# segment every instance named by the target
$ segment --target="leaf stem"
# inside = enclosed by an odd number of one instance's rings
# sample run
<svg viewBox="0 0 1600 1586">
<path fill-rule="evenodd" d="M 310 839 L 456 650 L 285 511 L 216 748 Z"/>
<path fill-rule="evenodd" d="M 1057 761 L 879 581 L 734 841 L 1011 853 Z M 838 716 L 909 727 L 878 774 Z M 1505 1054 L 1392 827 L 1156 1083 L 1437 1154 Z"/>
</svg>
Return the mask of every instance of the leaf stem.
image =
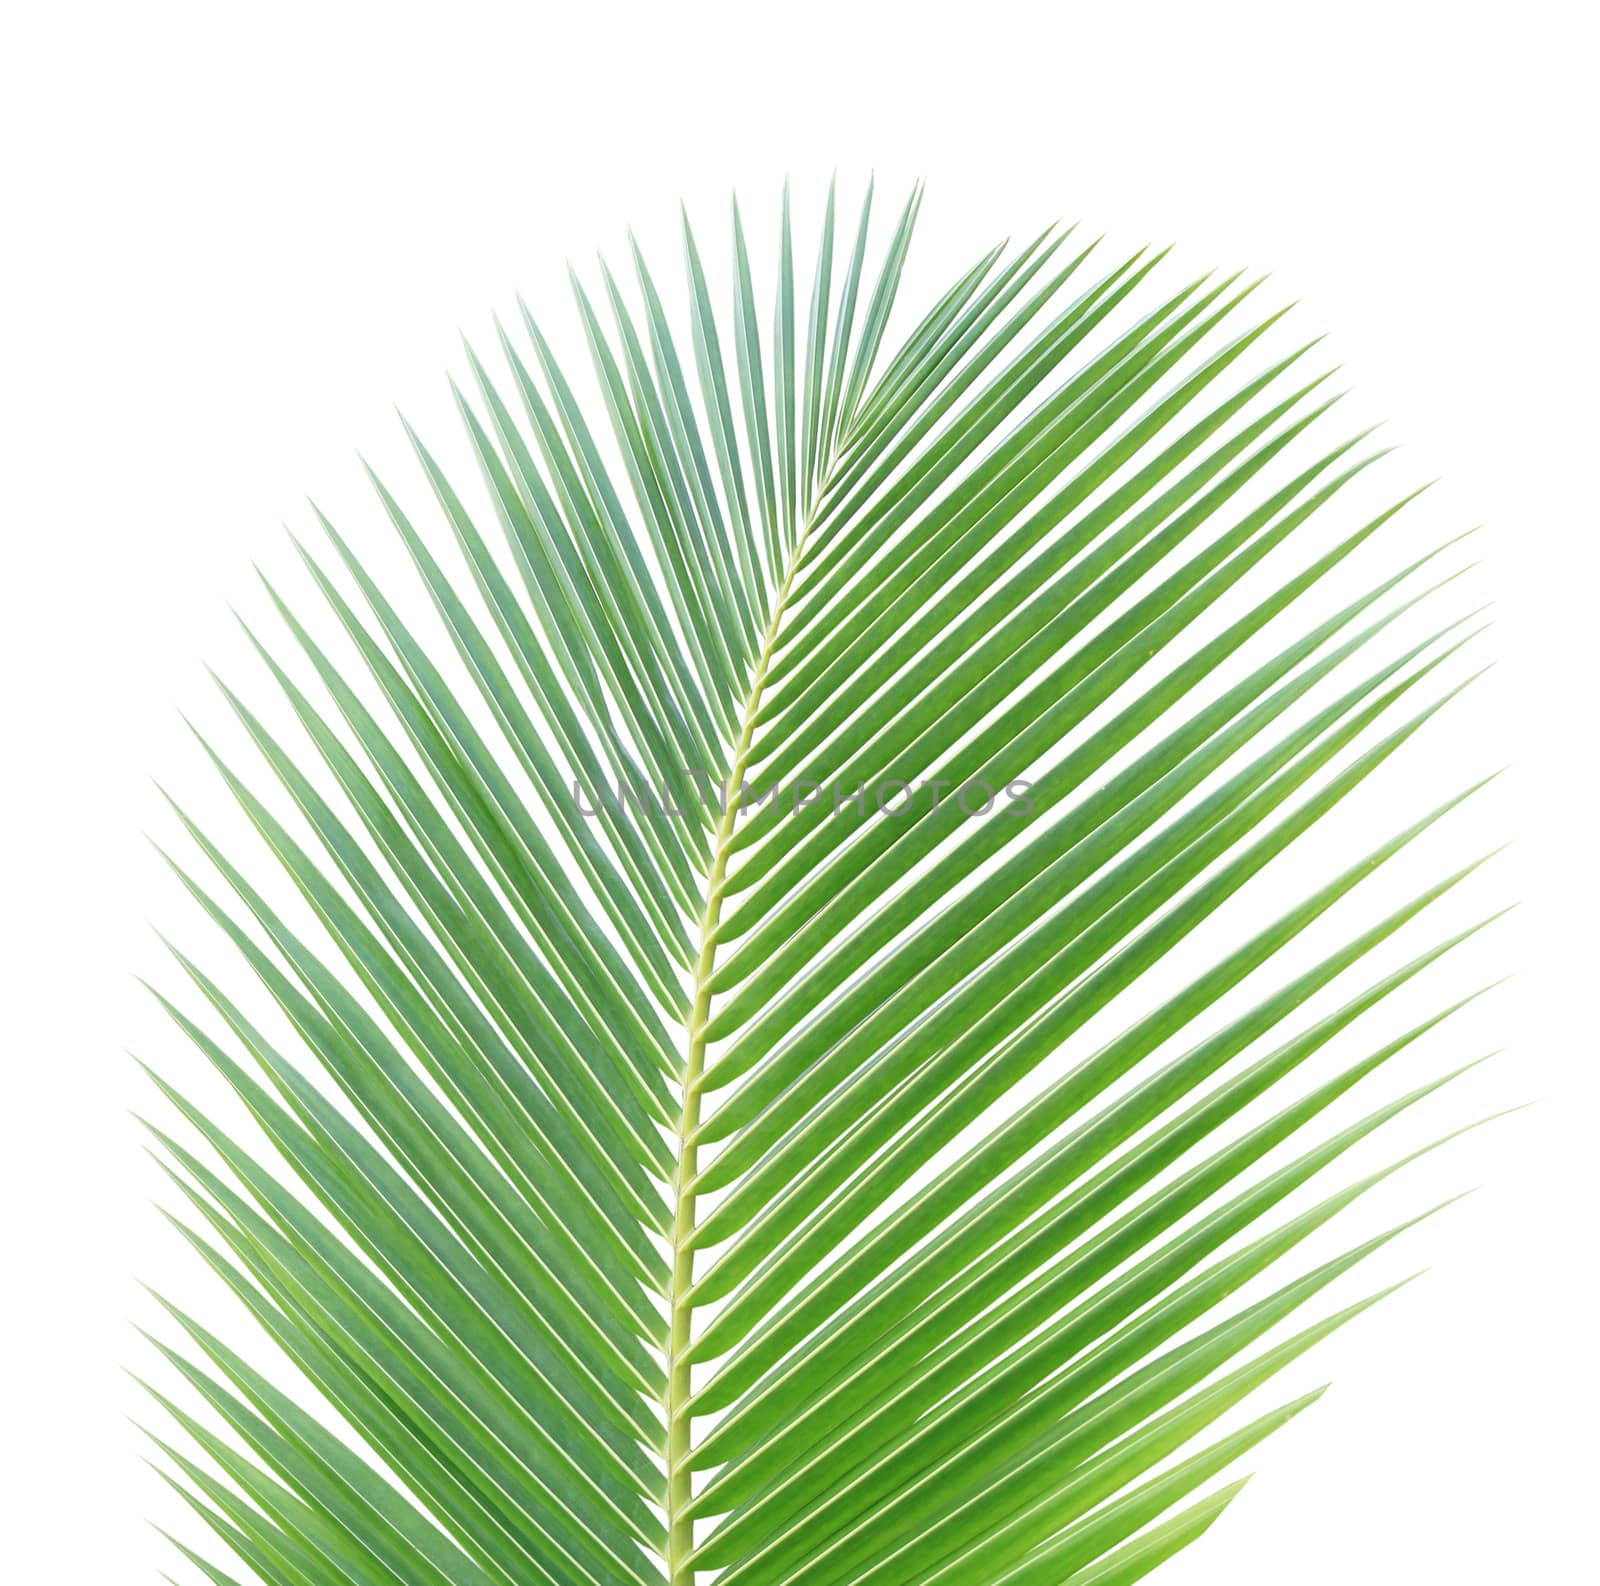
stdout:
<svg viewBox="0 0 1600 1586">
<path fill-rule="evenodd" d="M 810 527 L 809 522 L 799 535 L 777 594 L 758 658 L 723 793 L 721 820 L 714 838 L 687 1029 L 687 1046 L 673 1188 L 672 1267 L 668 1297 L 670 1320 L 667 1360 L 667 1563 L 670 1586 L 693 1586 L 693 1520 L 686 1512 L 692 1497 L 692 1479 L 688 1463 L 692 1450 L 690 1413 L 691 1367 L 686 1357 L 692 1340 L 693 1249 L 687 1247 L 695 1227 L 696 1134 L 700 1120 L 700 1083 L 703 1073 L 715 958 L 715 942 L 731 840 L 737 823 L 740 792 L 775 643 Z"/>
</svg>

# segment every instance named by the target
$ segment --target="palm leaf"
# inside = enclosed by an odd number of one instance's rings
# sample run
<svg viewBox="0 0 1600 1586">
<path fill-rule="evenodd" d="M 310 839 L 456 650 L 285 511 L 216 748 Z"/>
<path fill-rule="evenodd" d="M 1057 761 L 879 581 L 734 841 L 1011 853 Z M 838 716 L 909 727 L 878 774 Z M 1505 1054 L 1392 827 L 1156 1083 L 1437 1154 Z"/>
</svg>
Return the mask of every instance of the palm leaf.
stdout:
<svg viewBox="0 0 1600 1586">
<path fill-rule="evenodd" d="M 984 252 L 898 341 L 890 337 L 922 192 L 912 193 L 873 259 L 871 190 L 850 233 L 829 190 L 808 291 L 784 191 L 770 320 L 735 206 L 730 307 L 721 311 L 687 217 L 684 328 L 630 237 L 631 289 L 601 263 L 597 288 L 573 287 L 600 405 L 592 412 L 529 311 L 455 398 L 479 475 L 476 503 L 406 429 L 451 552 L 371 476 L 426 601 L 411 611 L 320 513 L 329 553 L 301 550 L 323 618 L 268 590 L 284 636 L 252 639 L 296 738 L 222 688 L 275 793 L 206 752 L 291 887 L 292 910 L 178 810 L 194 859 L 170 863 L 258 982 L 258 1012 L 177 947 L 193 996 L 162 1003 L 250 1120 L 230 1127 L 157 1077 L 176 1122 L 149 1127 L 186 1210 L 173 1222 L 315 1393 L 285 1390 L 181 1308 L 167 1305 L 164 1470 L 231 1558 L 178 1547 L 205 1578 L 282 1586 L 645 1582 L 852 1586 L 1133 1582 L 1199 1537 L 1239 1490 L 1212 1480 L 1317 1397 L 1298 1395 L 1234 1425 L 1229 1412 L 1388 1290 L 1327 1310 L 1321 1293 L 1402 1231 L 1371 1232 L 1305 1266 L 1296 1249 L 1430 1144 L 1342 1180 L 1338 1162 L 1453 1078 L 1432 1079 L 1336 1125 L 1323 1117 L 1471 999 L 1444 997 L 1404 1029 L 1384 1009 L 1485 923 L 1455 919 L 1398 959 L 1395 939 L 1476 868 L 1459 862 L 1308 955 L 1294 944 L 1476 790 L 1400 814 L 1376 848 L 1241 932 L 1220 910 L 1387 766 L 1464 686 L 1449 669 L 1475 626 L 1451 604 L 1451 548 L 1371 562 L 1408 497 L 1348 515 L 1376 453 L 1339 431 L 1309 344 L 1262 362 L 1276 320 L 1236 278 L 1167 282 L 1163 255 L 1111 257 L 1067 231 Z M 1359 1021 L 1361 1056 L 1317 1080 L 1300 1077 Z M 1207 968 L 1170 973 L 1191 939 L 1210 946 Z M 1334 986 L 1333 1011 L 1296 1016 Z"/>
</svg>

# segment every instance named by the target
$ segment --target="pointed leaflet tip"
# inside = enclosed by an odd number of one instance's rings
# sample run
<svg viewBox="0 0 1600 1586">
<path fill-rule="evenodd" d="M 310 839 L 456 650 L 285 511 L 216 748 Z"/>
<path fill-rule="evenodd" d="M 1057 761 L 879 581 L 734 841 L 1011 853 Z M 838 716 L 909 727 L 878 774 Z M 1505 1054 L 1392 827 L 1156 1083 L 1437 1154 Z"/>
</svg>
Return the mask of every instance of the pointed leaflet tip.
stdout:
<svg viewBox="0 0 1600 1586">
<path fill-rule="evenodd" d="M 414 447 L 420 445 L 419 439 L 415 430 L 400 408 L 396 404 L 395 413 L 408 438 Z"/>
<path fill-rule="evenodd" d="M 1256 329 L 1257 336 L 1284 319 L 1297 305 L 1294 301 L 1275 310 L 1264 319 Z M 1266 278 L 1263 277 L 1240 293 L 1236 301 L 1241 301 L 1255 291 Z"/>
</svg>

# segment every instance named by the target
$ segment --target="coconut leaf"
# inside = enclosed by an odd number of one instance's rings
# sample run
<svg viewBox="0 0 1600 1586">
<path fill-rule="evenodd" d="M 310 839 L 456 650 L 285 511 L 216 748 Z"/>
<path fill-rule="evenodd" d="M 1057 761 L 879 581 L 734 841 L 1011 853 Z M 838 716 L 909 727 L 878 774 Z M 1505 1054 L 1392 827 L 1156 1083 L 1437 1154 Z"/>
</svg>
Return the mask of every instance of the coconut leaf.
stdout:
<svg viewBox="0 0 1600 1586">
<path fill-rule="evenodd" d="M 167 1471 L 222 1551 L 180 1550 L 205 1578 L 285 1586 L 898 1585 L 1110 1586 L 1139 1579 L 1202 1534 L 1240 1488 L 1212 1482 L 1317 1396 L 1229 1413 L 1388 1290 L 1332 1305 L 1322 1293 L 1403 1230 L 1365 1230 L 1309 1264 L 1298 1248 L 1432 1143 L 1415 1133 L 1376 1171 L 1339 1164 L 1454 1078 L 1386 1082 L 1392 1064 L 1471 999 L 1440 991 L 1420 1022 L 1391 1011 L 1484 923 L 1455 912 L 1469 854 L 1375 912 L 1362 889 L 1475 792 L 1412 809 L 1393 770 L 1461 691 L 1457 549 L 1392 550 L 1407 492 L 1362 508 L 1379 453 L 1343 430 L 1311 343 L 1276 353 L 1279 314 L 1240 278 L 1174 280 L 1164 255 L 1116 256 L 1066 230 L 983 252 L 919 318 L 899 305 L 922 190 L 875 241 L 871 191 L 852 228 L 829 189 L 818 238 L 799 248 L 786 189 L 768 293 L 737 205 L 725 299 L 685 218 L 683 314 L 631 237 L 628 272 L 572 281 L 587 371 L 563 362 L 527 308 L 455 398 L 478 479 L 454 479 L 413 431 L 417 487 L 370 481 L 417 585 L 385 590 L 354 536 L 319 515 L 310 604 L 269 591 L 280 629 L 252 636 L 278 716 L 222 685 L 256 763 L 206 753 L 270 855 L 229 856 L 182 808 L 177 875 L 257 980 L 267 1019 L 177 947 L 189 994 L 160 1001 L 243 1109 L 226 1125 L 157 1077 L 170 1118 L 149 1127 L 178 1195 L 173 1221 L 280 1352 L 255 1364 L 175 1305 L 157 1349 L 182 1391 L 150 1390 L 174 1428 L 156 1438 Z M 1375 778 L 1394 806 L 1384 839 L 1240 927 L 1240 911 Z"/>
</svg>

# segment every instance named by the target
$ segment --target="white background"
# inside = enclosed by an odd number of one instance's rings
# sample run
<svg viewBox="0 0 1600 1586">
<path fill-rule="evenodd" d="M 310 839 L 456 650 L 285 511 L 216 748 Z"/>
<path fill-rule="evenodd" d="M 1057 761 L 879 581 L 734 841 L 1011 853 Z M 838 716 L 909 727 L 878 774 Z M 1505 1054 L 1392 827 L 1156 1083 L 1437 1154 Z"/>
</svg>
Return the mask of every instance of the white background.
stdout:
<svg viewBox="0 0 1600 1586">
<path fill-rule="evenodd" d="M 1066 215 L 1127 241 L 1179 239 L 1187 263 L 1266 268 L 1309 330 L 1326 328 L 1367 413 L 1389 414 L 1410 478 L 1444 477 L 1428 508 L 1444 531 L 1484 520 L 1476 596 L 1498 603 L 1488 651 L 1502 661 L 1441 756 L 1512 771 L 1472 816 L 1465 847 L 1516 838 L 1482 900 L 1523 900 L 1490 955 L 1519 978 L 1461 1038 L 1460 1054 L 1512 1040 L 1475 1099 L 1541 1103 L 1467 1145 L 1440 1189 L 1483 1179 L 1487 1190 L 1415 1237 L 1430 1277 L 1324 1352 L 1337 1391 L 1253 1461 L 1261 1476 L 1214 1534 L 1161 1577 L 1181 1582 L 1574 1581 L 1592 1570 L 1595 1053 L 1595 367 L 1592 39 L 1576 5 L 1371 4 L 875 5 L 216 5 L 33 5 L 4 38 L 4 563 L 6 1048 L 4 1386 L 8 1577 L 31 1582 L 151 1581 L 171 1557 L 142 1517 L 182 1522 L 175 1502 L 141 1466 L 122 1367 L 147 1362 L 128 1321 L 151 1316 L 133 1274 L 185 1294 L 200 1285 L 148 1201 L 161 1190 L 124 1108 L 149 1105 L 125 1045 L 186 1080 L 199 1062 L 153 1021 L 129 973 L 160 968 L 144 919 L 192 926 L 139 831 L 173 834 L 151 775 L 224 818 L 174 707 L 218 717 L 201 663 L 239 664 L 228 602 L 261 612 L 249 562 L 288 565 L 278 523 L 305 529 L 304 493 L 358 516 L 353 446 L 397 458 L 391 402 L 434 431 L 450 425 L 440 370 L 459 367 L 457 327 L 483 332 L 490 308 L 565 301 L 562 259 L 620 247 L 626 220 L 670 262 L 678 196 L 711 227 L 735 185 L 766 215 L 784 173 L 813 201 L 836 165 L 852 191 L 871 166 L 888 194 L 928 177 L 920 283 L 951 275 L 980 245 Z"/>
</svg>

